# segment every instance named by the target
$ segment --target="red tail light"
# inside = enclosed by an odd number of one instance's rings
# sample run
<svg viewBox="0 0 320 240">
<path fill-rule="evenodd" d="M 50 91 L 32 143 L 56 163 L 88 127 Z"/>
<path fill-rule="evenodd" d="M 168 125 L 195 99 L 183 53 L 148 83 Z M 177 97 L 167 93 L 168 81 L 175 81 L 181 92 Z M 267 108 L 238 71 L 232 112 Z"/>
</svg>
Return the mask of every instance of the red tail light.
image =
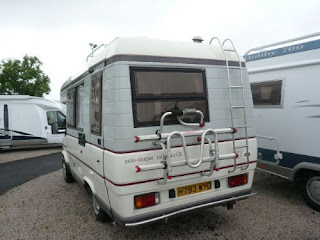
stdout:
<svg viewBox="0 0 320 240">
<path fill-rule="evenodd" d="M 160 203 L 160 198 L 159 193 L 148 193 L 150 194 L 139 195 L 134 197 L 134 202 L 136 210 L 137 209 L 153 206 L 159 203 Z"/>
<path fill-rule="evenodd" d="M 248 182 L 248 174 L 241 174 L 243 175 L 239 175 L 231 177 L 228 178 L 229 187 L 235 187 L 247 184 Z"/>
</svg>

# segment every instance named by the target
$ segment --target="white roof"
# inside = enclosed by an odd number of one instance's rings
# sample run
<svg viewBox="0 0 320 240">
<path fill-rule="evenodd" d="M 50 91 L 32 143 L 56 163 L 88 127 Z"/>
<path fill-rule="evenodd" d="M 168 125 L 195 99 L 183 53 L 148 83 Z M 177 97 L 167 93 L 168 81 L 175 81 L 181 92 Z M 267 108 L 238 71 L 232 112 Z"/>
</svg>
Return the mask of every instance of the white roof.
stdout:
<svg viewBox="0 0 320 240">
<path fill-rule="evenodd" d="M 12 103 L 35 104 L 46 110 L 51 109 L 58 109 L 63 111 L 64 106 L 61 103 L 47 99 L 41 97 L 37 97 L 26 95 L 0 95 L 0 101 L 5 101 L 3 102 L 9 101 Z"/>
<path fill-rule="evenodd" d="M 225 61 L 225 59 L 221 48 L 217 45 L 206 43 L 196 43 L 191 40 L 187 42 L 153 39 L 142 37 L 118 37 L 108 44 L 104 46 L 95 52 L 93 57 L 89 58 L 85 69 L 80 73 L 76 77 L 85 72 L 92 66 L 114 56 L 124 55 L 139 56 L 168 57 L 210 60 L 220 60 Z M 229 61 L 238 61 L 236 54 L 230 51 L 225 53 Z M 70 78 L 62 85 L 61 90 L 75 79 L 76 78 Z M 245 60 L 240 56 L 242 63 Z"/>
<path fill-rule="evenodd" d="M 225 60 L 220 46 L 216 45 L 211 45 L 207 43 L 196 43 L 191 41 L 187 42 L 153 39 L 142 37 L 118 37 L 112 41 L 112 42 L 101 49 L 95 57 L 89 59 L 88 63 L 88 67 L 89 67 L 103 60 L 111 57 L 117 55 L 137 55 L 150 56 L 169 57 L 190 58 L 197 59 L 220 60 Z M 238 61 L 235 54 L 228 52 L 228 59 L 231 61 Z M 242 58 L 241 56 L 241 60 L 244 61 Z"/>
<path fill-rule="evenodd" d="M 38 97 L 37 97 L 26 95 L 0 95 L 0 100 L 22 100 L 37 99 L 42 99 L 44 98 Z"/>
</svg>

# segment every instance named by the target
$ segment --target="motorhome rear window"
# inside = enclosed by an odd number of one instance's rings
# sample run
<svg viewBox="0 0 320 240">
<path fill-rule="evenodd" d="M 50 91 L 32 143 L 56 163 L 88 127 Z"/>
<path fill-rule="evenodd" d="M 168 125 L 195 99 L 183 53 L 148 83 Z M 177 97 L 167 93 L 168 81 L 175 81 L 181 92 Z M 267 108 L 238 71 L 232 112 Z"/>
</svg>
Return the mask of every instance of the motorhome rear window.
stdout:
<svg viewBox="0 0 320 240">
<path fill-rule="evenodd" d="M 274 81 L 269 81 L 265 82 L 251 83 L 253 102 L 255 106 L 279 106 L 281 105 L 282 85 L 282 80 L 278 80 Z"/>
<path fill-rule="evenodd" d="M 132 67 L 131 70 L 132 97 L 133 101 L 134 119 L 135 127 L 158 125 L 162 114 L 175 108 L 178 108 L 182 110 L 188 108 L 194 108 L 203 112 L 205 117 L 205 121 L 209 121 L 208 114 L 207 93 L 205 75 L 205 71 L 200 69 L 179 69 L 147 68 L 139 68 Z M 174 124 L 178 122 L 173 116 L 172 118 L 167 118 L 166 124 Z M 198 121 L 197 117 L 194 121 Z"/>
<path fill-rule="evenodd" d="M 136 95 L 140 96 L 149 95 L 157 96 L 166 95 L 170 95 L 189 94 L 191 95 L 204 94 L 204 89 L 203 72 L 188 72 L 166 71 L 151 71 L 145 70 L 135 71 L 134 73 L 136 88 Z"/>
</svg>

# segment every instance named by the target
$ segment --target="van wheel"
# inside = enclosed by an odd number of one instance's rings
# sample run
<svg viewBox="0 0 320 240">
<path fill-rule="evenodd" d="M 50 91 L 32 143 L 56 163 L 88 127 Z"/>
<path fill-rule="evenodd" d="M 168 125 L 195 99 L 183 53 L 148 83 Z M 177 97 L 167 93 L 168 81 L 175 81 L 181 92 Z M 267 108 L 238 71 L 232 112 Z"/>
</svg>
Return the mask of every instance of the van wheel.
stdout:
<svg viewBox="0 0 320 240">
<path fill-rule="evenodd" d="M 302 188 L 302 193 L 305 200 L 310 207 L 318 211 L 320 211 L 320 174 L 319 172 L 317 173 L 311 174 L 304 178 L 302 184 L 303 190 Z"/>
<path fill-rule="evenodd" d="M 94 213 L 97 221 L 102 222 L 106 222 L 109 218 L 107 214 L 102 210 L 94 194 L 92 192 L 92 201 Z"/>
<path fill-rule="evenodd" d="M 70 171 L 69 167 L 64 160 L 63 158 L 62 163 L 62 167 L 64 180 L 68 183 L 72 183 L 73 181 L 73 177 Z"/>
</svg>

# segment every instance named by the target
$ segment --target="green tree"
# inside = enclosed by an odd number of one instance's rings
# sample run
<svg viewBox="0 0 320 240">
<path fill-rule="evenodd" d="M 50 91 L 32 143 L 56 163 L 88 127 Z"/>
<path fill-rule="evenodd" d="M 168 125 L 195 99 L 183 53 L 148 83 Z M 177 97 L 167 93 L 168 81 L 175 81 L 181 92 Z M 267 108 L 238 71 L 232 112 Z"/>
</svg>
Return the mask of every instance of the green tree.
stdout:
<svg viewBox="0 0 320 240">
<path fill-rule="evenodd" d="M 0 65 L 0 94 L 9 95 L 16 95 L 14 94 L 37 96 L 41 97 L 45 94 L 47 94 L 51 91 L 49 85 L 50 81 L 49 77 L 41 70 L 42 62 L 35 56 L 31 56 L 25 55 L 22 61 L 18 60 L 3 60 Z"/>
</svg>

